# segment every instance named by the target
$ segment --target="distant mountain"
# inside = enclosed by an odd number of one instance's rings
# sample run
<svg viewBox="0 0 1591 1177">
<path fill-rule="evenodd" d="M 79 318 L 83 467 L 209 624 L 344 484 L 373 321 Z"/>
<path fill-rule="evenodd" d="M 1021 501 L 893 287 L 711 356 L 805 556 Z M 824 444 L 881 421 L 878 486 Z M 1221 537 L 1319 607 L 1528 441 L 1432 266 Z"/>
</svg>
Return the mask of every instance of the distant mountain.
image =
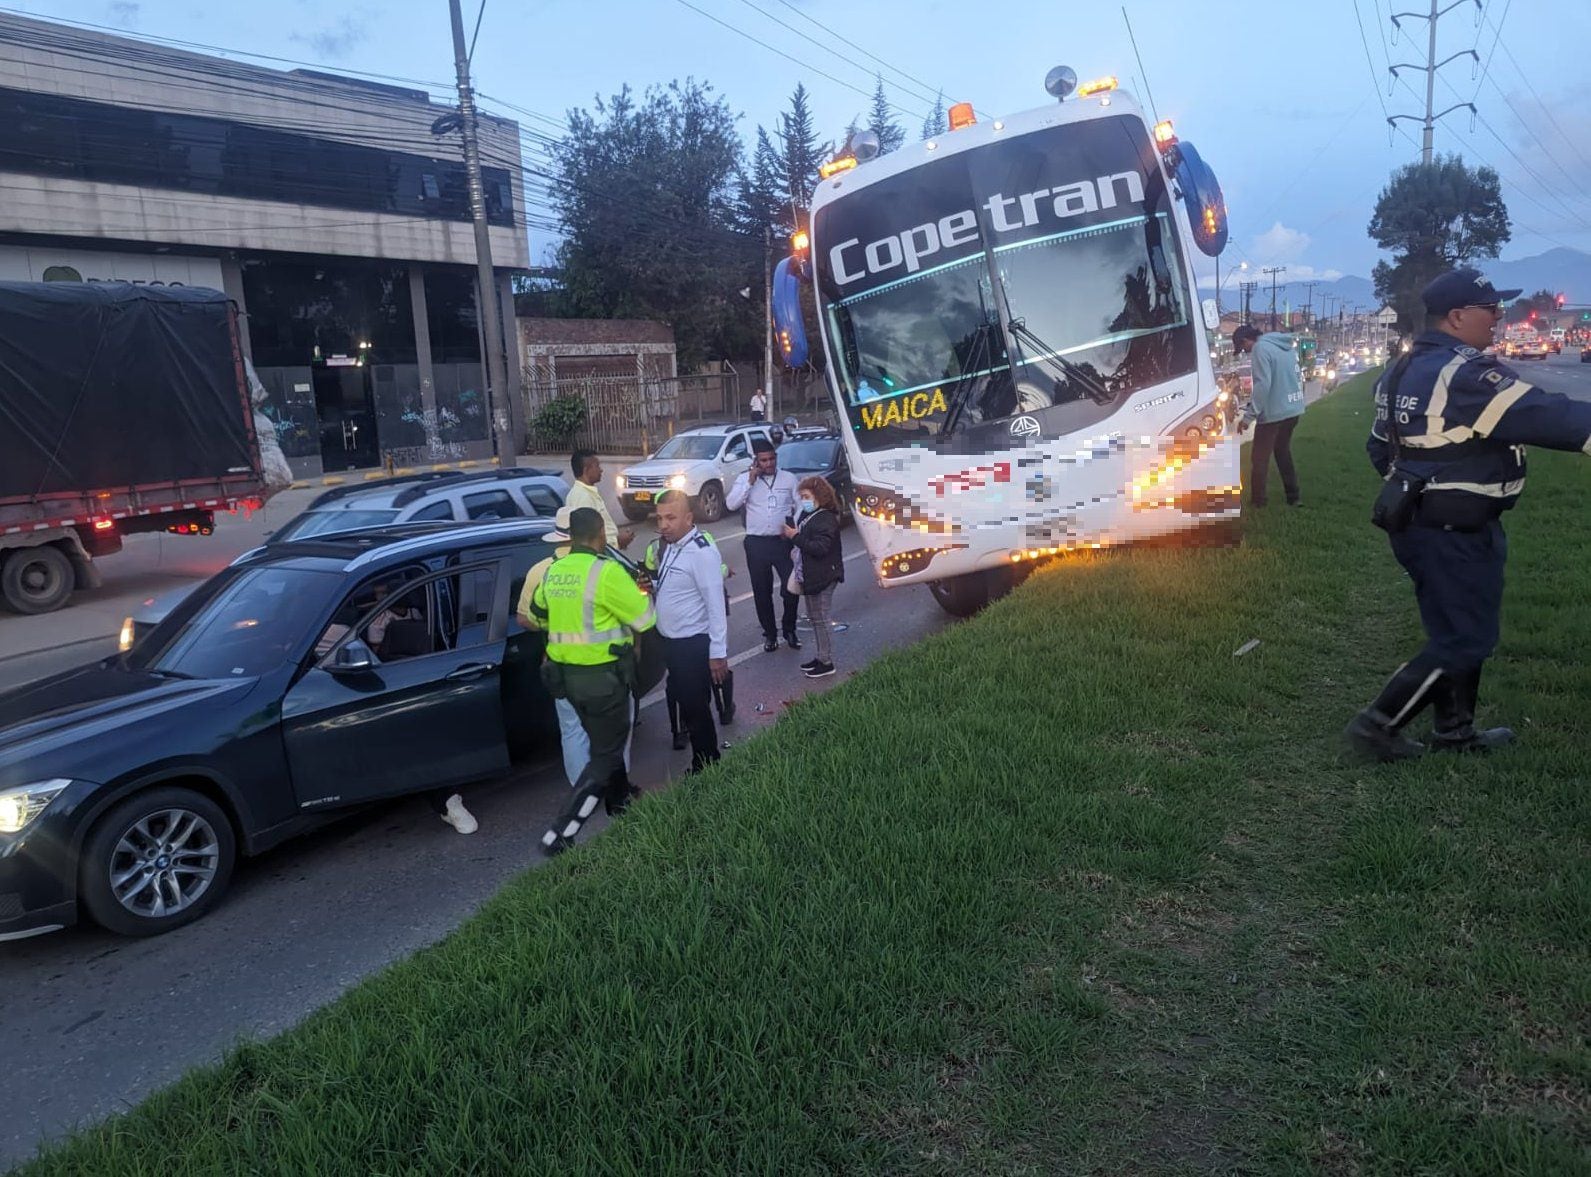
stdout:
<svg viewBox="0 0 1591 1177">
<path fill-rule="evenodd" d="M 1496 261 L 1485 263 L 1479 267 L 1501 288 L 1521 288 L 1527 295 L 1543 289 L 1565 294 L 1567 303 L 1579 305 L 1591 304 L 1591 254 L 1565 247 L 1558 247 L 1535 256 L 1509 261 Z"/>
<path fill-rule="evenodd" d="M 1558 247 L 1534 256 L 1510 260 L 1483 262 L 1478 267 L 1500 288 L 1520 288 L 1527 294 L 1543 289 L 1564 293 L 1570 305 L 1591 305 L 1591 254 L 1565 247 Z M 1322 296 L 1329 296 L 1331 308 L 1359 306 L 1369 311 L 1378 307 L 1372 280 L 1349 275 L 1332 282 L 1317 282 L 1313 293 L 1316 309 L 1323 308 Z M 1276 307 L 1296 309 L 1308 302 L 1311 293 L 1302 283 L 1278 283 Z M 1223 271 L 1222 307 L 1230 310 L 1240 304 L 1239 282 L 1244 279 L 1234 275 L 1228 279 Z M 1271 294 L 1269 284 L 1261 284 L 1255 291 L 1252 305 L 1255 310 L 1269 311 Z M 1213 287 L 1206 283 L 1201 289 L 1201 297 L 1214 296 Z"/>
<path fill-rule="evenodd" d="M 1305 283 L 1279 282 L 1276 289 L 1276 304 L 1279 311 L 1303 307 L 1312 300 L 1317 312 L 1329 304 L 1332 310 L 1358 305 L 1367 311 L 1377 308 L 1373 284 L 1370 280 L 1350 275 L 1331 281 L 1317 281 L 1312 294 Z M 1223 273 L 1221 301 L 1224 310 L 1238 307 L 1241 302 L 1240 283 L 1245 278 L 1234 275 L 1227 281 Z M 1251 304 L 1254 310 L 1270 311 L 1271 287 L 1267 281 L 1256 287 Z M 1214 287 L 1206 283 L 1201 289 L 1201 297 L 1213 297 Z"/>
</svg>

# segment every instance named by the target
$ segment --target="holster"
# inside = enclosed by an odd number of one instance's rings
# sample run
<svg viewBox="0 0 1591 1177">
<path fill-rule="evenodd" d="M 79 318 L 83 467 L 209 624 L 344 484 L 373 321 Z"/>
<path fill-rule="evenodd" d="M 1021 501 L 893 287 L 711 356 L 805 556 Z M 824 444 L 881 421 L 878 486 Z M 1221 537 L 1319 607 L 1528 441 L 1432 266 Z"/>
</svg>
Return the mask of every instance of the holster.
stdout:
<svg viewBox="0 0 1591 1177">
<path fill-rule="evenodd" d="M 1425 487 L 1425 481 L 1403 471 L 1394 464 L 1386 476 L 1372 508 L 1371 523 L 1390 534 L 1396 534 L 1405 530 L 1415 519 Z"/>
<path fill-rule="evenodd" d="M 542 681 L 549 695 L 555 700 L 567 698 L 567 689 L 565 683 L 564 670 L 562 664 L 548 659 L 543 661 L 540 670 Z"/>
<path fill-rule="evenodd" d="M 609 650 L 615 657 L 614 669 L 621 680 L 632 695 L 639 695 L 640 680 L 635 646 L 630 643 L 616 644 L 610 645 Z"/>
</svg>

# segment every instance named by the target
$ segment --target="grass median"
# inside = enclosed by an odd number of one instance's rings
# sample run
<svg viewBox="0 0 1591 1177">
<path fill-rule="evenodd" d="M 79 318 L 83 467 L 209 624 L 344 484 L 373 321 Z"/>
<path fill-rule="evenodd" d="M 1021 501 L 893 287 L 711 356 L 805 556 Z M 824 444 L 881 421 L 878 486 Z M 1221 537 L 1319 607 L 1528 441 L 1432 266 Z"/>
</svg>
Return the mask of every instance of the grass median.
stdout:
<svg viewBox="0 0 1591 1177">
<path fill-rule="evenodd" d="M 802 702 L 776 727 L 694 782 L 645 801 L 599 842 L 520 878 L 447 940 L 369 981 L 281 1038 L 251 1046 L 44 1155 L 28 1173 L 981 1172 L 1575 1172 L 1591 1139 L 1587 734 L 1591 467 L 1566 456 L 1541 455 L 1515 518 L 1503 646 L 1484 689 L 1483 717 L 1521 728 L 1522 745 L 1492 758 L 1432 758 L 1388 769 L 1349 762 L 1338 731 L 1419 638 L 1410 589 L 1366 518 L 1375 483 L 1361 452 L 1369 405 L 1363 377 L 1309 411 L 1295 438 L 1307 506 L 1253 512 L 1242 549 L 1129 551 L 1077 557 L 1049 568 L 977 619 L 881 660 L 840 690 Z"/>
</svg>

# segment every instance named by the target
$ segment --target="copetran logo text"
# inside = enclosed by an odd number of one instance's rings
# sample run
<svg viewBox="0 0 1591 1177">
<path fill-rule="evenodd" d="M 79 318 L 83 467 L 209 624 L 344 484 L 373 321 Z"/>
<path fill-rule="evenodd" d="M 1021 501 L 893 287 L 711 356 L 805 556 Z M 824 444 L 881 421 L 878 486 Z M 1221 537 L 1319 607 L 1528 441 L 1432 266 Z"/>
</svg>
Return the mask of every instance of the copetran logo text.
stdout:
<svg viewBox="0 0 1591 1177">
<path fill-rule="evenodd" d="M 863 245 L 860 238 L 851 238 L 832 247 L 828 254 L 834 281 L 843 286 L 872 274 L 881 274 L 900 267 L 909 274 L 921 269 L 923 260 L 943 250 L 974 244 L 979 237 L 977 210 L 966 209 Z M 1141 205 L 1145 198 L 1144 182 L 1136 170 L 1010 196 L 997 192 L 981 205 L 994 234 L 1010 233 L 1037 225 L 1044 218 L 1063 220 L 1117 207 L 1124 193 L 1128 203 Z"/>
</svg>

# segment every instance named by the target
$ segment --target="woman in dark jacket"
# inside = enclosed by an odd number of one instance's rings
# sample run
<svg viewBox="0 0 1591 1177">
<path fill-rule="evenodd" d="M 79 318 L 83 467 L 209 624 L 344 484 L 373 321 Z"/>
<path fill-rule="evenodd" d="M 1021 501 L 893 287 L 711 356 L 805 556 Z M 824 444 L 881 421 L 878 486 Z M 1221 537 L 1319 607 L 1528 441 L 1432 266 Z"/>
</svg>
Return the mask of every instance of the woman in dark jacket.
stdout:
<svg viewBox="0 0 1591 1177">
<path fill-rule="evenodd" d="M 800 555 L 801 592 L 807 603 L 808 616 L 815 630 L 816 657 L 800 667 L 808 678 L 820 678 L 834 674 L 830 609 L 835 588 L 844 578 L 838 497 L 831 486 L 822 476 L 811 476 L 799 482 L 797 512 L 784 526 L 784 535 L 792 540 Z"/>
</svg>

